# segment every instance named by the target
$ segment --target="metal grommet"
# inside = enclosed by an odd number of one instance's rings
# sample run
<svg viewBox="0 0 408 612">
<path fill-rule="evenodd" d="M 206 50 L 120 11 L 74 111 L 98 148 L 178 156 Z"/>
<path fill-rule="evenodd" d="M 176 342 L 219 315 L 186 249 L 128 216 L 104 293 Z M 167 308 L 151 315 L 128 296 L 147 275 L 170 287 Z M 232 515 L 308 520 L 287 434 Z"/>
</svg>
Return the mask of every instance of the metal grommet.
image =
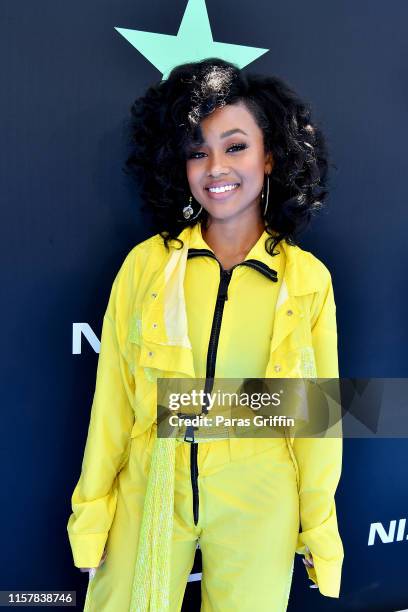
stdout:
<svg viewBox="0 0 408 612">
<path fill-rule="evenodd" d="M 286 314 L 289 315 L 289 316 L 293 314 L 293 311 L 289 309 L 290 310 L 287 310 Z"/>
</svg>

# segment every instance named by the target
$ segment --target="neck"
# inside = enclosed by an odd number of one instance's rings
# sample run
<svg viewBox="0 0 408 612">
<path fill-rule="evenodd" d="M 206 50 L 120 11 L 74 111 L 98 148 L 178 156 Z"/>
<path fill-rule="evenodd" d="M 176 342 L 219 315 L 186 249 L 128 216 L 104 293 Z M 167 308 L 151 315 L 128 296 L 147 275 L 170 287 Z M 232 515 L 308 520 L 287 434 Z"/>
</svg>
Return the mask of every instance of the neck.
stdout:
<svg viewBox="0 0 408 612">
<path fill-rule="evenodd" d="M 265 225 L 262 219 L 257 219 L 256 222 L 246 225 L 241 222 L 234 222 L 232 219 L 227 221 L 215 219 L 210 219 L 207 228 L 201 227 L 201 231 L 203 238 L 217 256 L 219 254 L 224 256 L 233 257 L 241 256 L 244 258 L 259 239 L 265 229 Z"/>
</svg>

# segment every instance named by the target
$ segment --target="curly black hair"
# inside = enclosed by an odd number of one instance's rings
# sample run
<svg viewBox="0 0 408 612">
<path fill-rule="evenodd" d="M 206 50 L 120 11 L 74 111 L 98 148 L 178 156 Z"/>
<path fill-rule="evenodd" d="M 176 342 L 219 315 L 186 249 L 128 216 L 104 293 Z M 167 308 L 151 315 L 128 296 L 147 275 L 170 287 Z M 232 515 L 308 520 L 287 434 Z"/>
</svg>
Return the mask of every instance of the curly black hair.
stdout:
<svg viewBox="0 0 408 612">
<path fill-rule="evenodd" d="M 265 153 L 272 152 L 274 165 L 270 178 L 270 192 L 271 204 L 264 219 L 266 232 L 271 235 L 264 248 L 272 255 L 276 245 L 283 239 L 295 246 L 299 233 L 307 227 L 313 215 L 323 207 L 327 194 L 328 152 L 322 130 L 312 123 L 310 105 L 304 101 L 280 78 L 244 72 L 236 65 L 219 58 L 209 58 L 201 61 L 182 64 L 173 68 L 168 77 L 149 87 L 144 95 L 136 99 L 131 106 L 128 126 L 130 153 L 123 170 L 137 181 L 144 206 L 152 211 L 159 232 L 168 248 L 168 240 L 182 241 L 176 237 L 184 227 L 195 225 L 199 220 L 185 220 L 181 214 L 190 194 L 186 170 L 186 153 L 189 143 L 197 139 L 197 133 L 201 120 L 218 107 L 243 102 L 263 132 Z M 199 218 L 205 226 L 209 214 L 203 208 Z"/>
</svg>

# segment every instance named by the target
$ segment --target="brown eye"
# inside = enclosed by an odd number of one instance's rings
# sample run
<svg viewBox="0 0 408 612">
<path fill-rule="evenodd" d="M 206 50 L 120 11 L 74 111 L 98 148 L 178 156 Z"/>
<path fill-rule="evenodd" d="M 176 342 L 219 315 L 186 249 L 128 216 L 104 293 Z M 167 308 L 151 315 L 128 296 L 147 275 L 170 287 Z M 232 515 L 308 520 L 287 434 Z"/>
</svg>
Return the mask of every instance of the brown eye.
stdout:
<svg viewBox="0 0 408 612">
<path fill-rule="evenodd" d="M 187 154 L 187 159 L 196 159 L 198 158 L 194 156 L 201 154 L 199 153 L 203 153 L 201 152 L 197 151 L 199 152 L 192 152 Z"/>
<path fill-rule="evenodd" d="M 246 149 L 247 147 L 247 145 L 243 143 L 238 143 L 240 144 L 234 144 L 230 146 L 228 150 L 230 149 L 241 150 Z"/>
<path fill-rule="evenodd" d="M 247 148 L 247 145 L 244 143 L 236 143 L 236 144 L 229 145 L 231 146 L 226 150 L 228 151 L 232 150 L 232 152 L 243 150 Z M 204 153 L 200 151 L 194 151 L 187 154 L 187 159 L 200 159 L 200 157 L 196 157 L 196 156 L 201 155 L 205 154 Z"/>
</svg>

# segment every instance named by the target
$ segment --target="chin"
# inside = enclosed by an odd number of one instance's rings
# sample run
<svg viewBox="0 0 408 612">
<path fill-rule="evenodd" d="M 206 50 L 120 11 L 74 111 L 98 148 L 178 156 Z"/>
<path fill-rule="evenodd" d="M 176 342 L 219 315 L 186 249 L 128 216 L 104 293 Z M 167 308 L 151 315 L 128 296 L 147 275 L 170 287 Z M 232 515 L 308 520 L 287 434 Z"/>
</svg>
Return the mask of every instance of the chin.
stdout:
<svg viewBox="0 0 408 612">
<path fill-rule="evenodd" d="M 229 217 L 233 217 L 237 215 L 244 212 L 247 207 L 237 206 L 232 203 L 225 204 L 221 204 L 210 208 L 206 208 L 208 214 L 212 217 L 219 219 L 228 219 Z"/>
</svg>

